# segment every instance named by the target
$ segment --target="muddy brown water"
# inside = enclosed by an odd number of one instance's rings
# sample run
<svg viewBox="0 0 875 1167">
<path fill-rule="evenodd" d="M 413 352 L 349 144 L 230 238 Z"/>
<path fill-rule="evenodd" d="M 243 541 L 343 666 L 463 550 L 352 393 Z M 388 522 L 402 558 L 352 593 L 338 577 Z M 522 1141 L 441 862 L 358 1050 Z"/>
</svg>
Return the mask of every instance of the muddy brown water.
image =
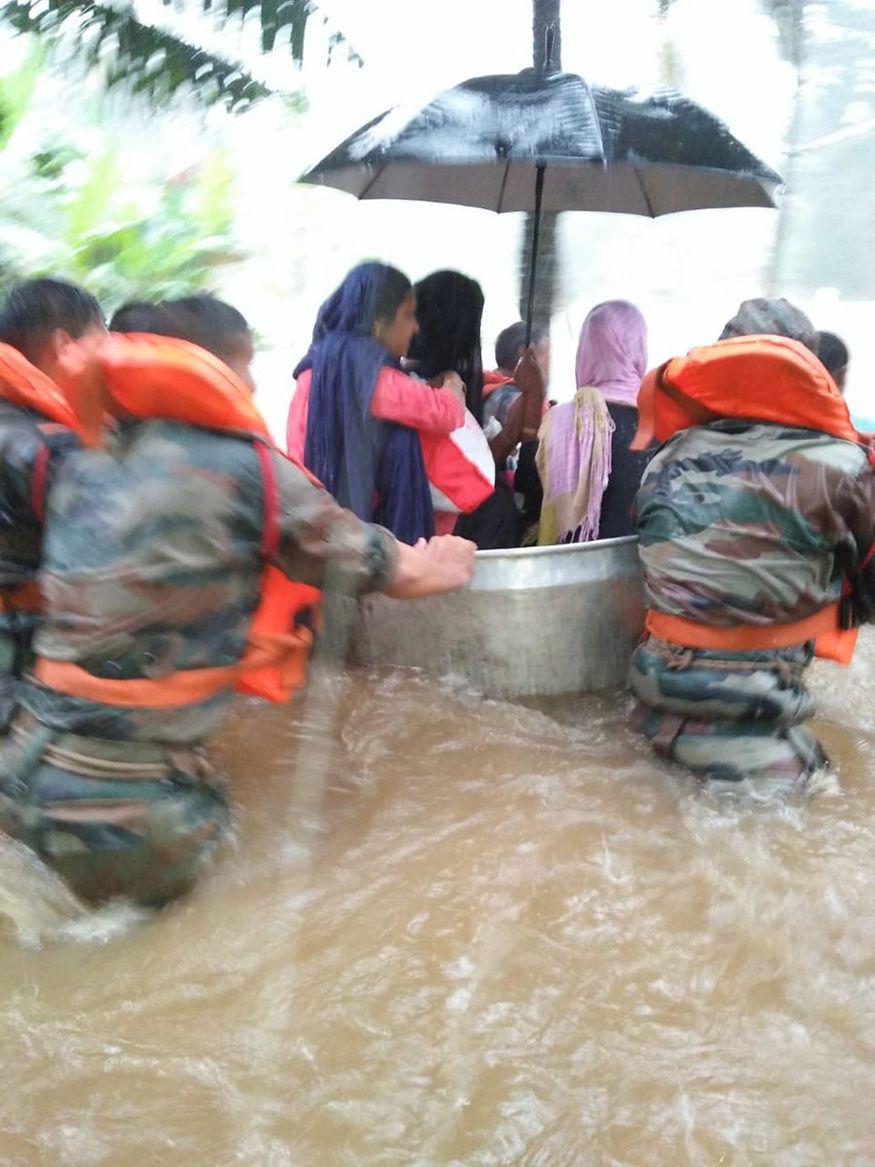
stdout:
<svg viewBox="0 0 875 1167">
<path fill-rule="evenodd" d="M 836 776 L 815 799 L 707 792 L 650 753 L 626 728 L 627 695 L 615 693 L 570 699 L 535 708 L 482 699 L 459 685 L 399 671 L 325 676 L 291 712 L 242 705 L 217 746 L 238 806 L 236 838 L 197 893 L 172 909 L 144 919 L 122 905 L 87 915 L 8 845 L 0 854 L 0 1165 L 252 1165 L 258 1167 L 364 1164 L 672 1167 L 688 1164 L 870 1167 L 875 1161 L 875 637 L 867 636 L 852 671 L 819 665 L 813 680 L 823 705 L 819 728 L 836 764 Z"/>
</svg>

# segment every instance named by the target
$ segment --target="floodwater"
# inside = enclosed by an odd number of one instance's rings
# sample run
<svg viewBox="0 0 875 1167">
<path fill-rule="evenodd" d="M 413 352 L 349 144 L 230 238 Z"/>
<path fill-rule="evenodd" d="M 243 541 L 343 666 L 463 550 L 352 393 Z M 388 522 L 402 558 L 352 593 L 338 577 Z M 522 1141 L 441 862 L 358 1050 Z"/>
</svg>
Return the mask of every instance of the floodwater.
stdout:
<svg viewBox="0 0 875 1167">
<path fill-rule="evenodd" d="M 837 778 L 812 800 L 707 792 L 650 753 L 625 727 L 628 699 L 623 693 L 576 698 L 535 709 L 482 699 L 461 687 L 398 671 L 323 677 L 293 712 L 242 706 L 217 751 L 233 782 L 238 812 L 236 840 L 196 895 L 172 909 L 145 918 L 119 905 L 89 916 L 9 848 L 0 858 L 0 1066 L 0 1165 L 308 1166 L 363 1164 L 678 1167 L 685 1164 L 862 1167 L 875 1164 L 875 754 L 875 637 L 869 636 L 853 671 L 818 665 L 814 684 L 823 698 L 822 736 L 837 765 Z"/>
</svg>

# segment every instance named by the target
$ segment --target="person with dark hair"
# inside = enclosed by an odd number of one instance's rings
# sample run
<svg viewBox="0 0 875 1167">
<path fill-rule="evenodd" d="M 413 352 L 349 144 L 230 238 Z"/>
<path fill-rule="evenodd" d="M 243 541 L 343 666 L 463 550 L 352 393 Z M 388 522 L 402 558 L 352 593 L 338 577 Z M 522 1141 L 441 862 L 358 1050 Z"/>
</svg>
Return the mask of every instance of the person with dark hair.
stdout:
<svg viewBox="0 0 875 1167">
<path fill-rule="evenodd" d="M 817 333 L 817 352 L 818 356 L 842 393 L 845 393 L 847 373 L 849 362 L 849 351 L 844 341 L 832 332 L 822 330 Z"/>
<path fill-rule="evenodd" d="M 72 402 L 93 386 L 102 414 L 115 422 L 91 448 L 72 454 L 59 476 L 47 517 L 43 571 L 47 603 L 32 671 L 22 695 L 23 709 L 0 769 L 0 829 L 34 850 L 81 898 L 96 902 L 121 896 L 156 906 L 182 894 L 198 879 L 228 827 L 228 810 L 222 783 L 215 780 L 202 743 L 221 721 L 236 690 L 284 703 L 303 685 L 324 585 L 353 594 L 379 590 L 400 599 L 424 597 L 464 585 L 473 569 L 474 546 L 450 537 L 406 547 L 385 530 L 359 520 L 273 446 L 246 382 L 221 358 L 239 343 L 241 315 L 198 303 L 197 314 L 178 301 L 162 304 L 162 335 L 113 334 L 69 363 L 63 378 Z M 190 342 L 193 315 L 200 320 L 199 345 Z M 353 373 L 357 352 L 343 366 Z"/>
<path fill-rule="evenodd" d="M 510 409 L 520 396 L 521 391 L 514 382 L 514 372 L 525 354 L 526 324 L 520 321 L 505 328 L 498 336 L 495 346 L 496 368 L 484 374 L 484 423 L 494 416 L 503 427 L 507 422 Z M 549 382 L 550 343 L 549 332 L 545 329 L 536 327 L 532 329 L 531 343 L 545 382 Z"/>
<path fill-rule="evenodd" d="M 13 715 L 21 678 L 30 663 L 32 638 L 43 602 L 37 579 L 42 555 L 43 521 L 47 494 L 65 457 L 78 445 L 72 409 L 52 380 L 64 353 L 76 339 L 103 332 L 103 316 L 97 301 L 81 287 L 50 279 L 39 279 L 11 288 L 0 311 L 0 733 L 5 733 Z"/>
<path fill-rule="evenodd" d="M 482 289 L 477 282 L 455 271 L 445 270 L 435 272 L 415 284 L 418 329 L 411 342 L 409 355 L 411 363 L 418 375 L 428 380 L 449 368 L 458 374 L 465 386 L 466 407 L 481 425 L 483 420 L 483 376 L 481 346 L 481 324 L 484 301 Z"/>
<path fill-rule="evenodd" d="M 119 307 L 113 314 L 108 323 L 109 332 L 128 333 L 155 334 L 160 333 L 162 315 L 161 306 L 157 302 L 141 301 L 129 301 Z"/>
<path fill-rule="evenodd" d="M 48 278 L 42 278 L 24 282 L 10 289 L 0 312 L 0 342 L 15 348 L 34 366 L 50 377 L 69 342 L 104 329 L 103 313 L 96 299 L 84 289 L 74 284 Z"/>
<path fill-rule="evenodd" d="M 785 300 L 745 301 L 717 344 L 697 349 L 647 374 L 638 396 L 640 425 L 636 448 L 646 448 L 653 437 L 662 444 L 646 471 L 635 503 L 647 602 L 646 637 L 633 653 L 629 682 L 638 700 L 637 725 L 658 752 L 708 779 L 803 785 L 828 762 L 820 744 L 804 725 L 815 711 L 815 699 L 805 686 L 804 673 L 814 654 L 848 664 L 853 652 L 856 626 L 872 619 L 875 608 L 875 479 L 866 448 L 851 421 L 845 401 L 817 356 L 818 338 L 810 319 Z"/>
<path fill-rule="evenodd" d="M 297 385 L 288 414 L 287 443 L 288 453 L 312 471 L 338 501 L 366 521 L 377 521 L 408 543 L 434 534 L 434 511 L 419 435 L 447 435 L 464 423 L 461 380 L 441 369 L 433 380 L 434 388 L 417 382 L 400 368 L 417 328 L 415 293 L 406 275 L 386 264 L 366 263 L 355 267 L 319 310 L 310 349 L 295 370 Z"/>
<path fill-rule="evenodd" d="M 172 318 L 173 335 L 197 345 L 215 354 L 236 373 L 253 392 L 255 387 L 251 372 L 251 364 L 254 357 L 254 342 L 248 322 L 236 308 L 211 295 L 202 293 L 193 296 L 160 302 L 159 307 Z M 159 327 L 158 335 L 164 334 Z"/>
<path fill-rule="evenodd" d="M 254 391 L 254 384 L 250 369 L 254 354 L 253 338 L 247 321 L 237 309 L 211 295 L 201 293 L 193 296 L 152 303 L 137 300 L 124 305 L 116 311 L 110 322 L 110 332 L 141 333 L 174 337 L 185 340 L 217 355 Z"/>
<path fill-rule="evenodd" d="M 517 369 L 525 378 L 527 365 L 523 360 L 526 354 L 526 323 L 519 321 L 503 330 L 496 339 L 495 352 L 497 368 L 484 374 L 484 424 L 488 427 L 497 424 L 507 431 L 501 442 L 520 431 L 519 443 L 500 468 L 509 476 L 520 516 L 524 543 L 532 541 L 537 532 L 543 503 L 543 490 L 536 464 L 538 441 L 530 435 L 522 440 L 522 429 L 526 428 L 522 414 L 527 411 L 530 417 L 535 417 L 539 400 L 542 418 L 547 409 L 537 378 L 530 378 L 534 397 L 531 402 L 518 405 L 523 391 L 517 380 Z M 549 379 L 550 345 L 549 331 L 534 326 L 531 336 L 531 347 L 545 386 Z M 515 418 L 511 419 L 511 411 L 517 405 Z"/>
<path fill-rule="evenodd" d="M 428 378 L 441 366 L 455 370 L 465 383 L 467 409 L 474 419 L 483 424 L 483 378 L 481 351 L 481 324 L 484 300 L 480 284 L 458 272 L 446 270 L 433 273 L 416 284 L 417 310 L 419 330 L 411 346 L 411 365 L 419 375 Z M 484 430 L 496 467 L 503 471 L 511 453 L 520 445 L 536 438 L 543 410 L 544 379 L 533 352 L 530 348 L 515 370 L 515 382 L 522 395 L 512 406 L 504 426 L 495 418 L 487 419 Z M 517 511 L 513 494 L 500 475 L 494 493 L 474 511 L 459 517 L 455 530 L 476 542 L 481 549 L 518 546 L 523 528 L 523 520 Z"/>
</svg>

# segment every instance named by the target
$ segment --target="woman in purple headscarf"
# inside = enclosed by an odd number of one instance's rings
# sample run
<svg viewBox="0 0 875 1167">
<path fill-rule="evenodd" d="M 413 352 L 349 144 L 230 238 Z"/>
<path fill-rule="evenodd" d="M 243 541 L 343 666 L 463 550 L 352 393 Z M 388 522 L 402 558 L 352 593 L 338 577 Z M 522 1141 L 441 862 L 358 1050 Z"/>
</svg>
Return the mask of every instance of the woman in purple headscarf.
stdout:
<svg viewBox="0 0 875 1167">
<path fill-rule="evenodd" d="M 544 490 L 539 536 L 540 545 L 594 540 L 633 534 L 632 505 L 650 454 L 628 449 L 637 427 L 637 395 L 647 364 L 646 325 L 640 310 L 628 301 L 616 300 L 597 305 L 588 315 L 581 329 L 576 362 L 576 393 L 574 399 L 551 409 L 540 428 L 537 464 Z"/>
</svg>

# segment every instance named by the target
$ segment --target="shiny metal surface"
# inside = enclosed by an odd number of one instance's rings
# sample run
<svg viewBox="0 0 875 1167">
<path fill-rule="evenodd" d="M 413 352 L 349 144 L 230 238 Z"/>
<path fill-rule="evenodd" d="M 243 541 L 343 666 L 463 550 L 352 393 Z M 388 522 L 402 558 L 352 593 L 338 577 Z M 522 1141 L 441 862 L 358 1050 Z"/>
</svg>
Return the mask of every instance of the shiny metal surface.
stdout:
<svg viewBox="0 0 875 1167">
<path fill-rule="evenodd" d="M 635 537 L 568 546 L 479 552 L 472 584 L 464 591 L 417 602 L 399 602 L 380 595 L 361 599 L 352 637 L 352 659 L 361 664 L 414 666 L 432 674 L 458 676 L 490 696 L 545 696 L 601 689 L 625 683 L 630 653 L 641 631 L 643 618 L 642 580 Z"/>
</svg>

